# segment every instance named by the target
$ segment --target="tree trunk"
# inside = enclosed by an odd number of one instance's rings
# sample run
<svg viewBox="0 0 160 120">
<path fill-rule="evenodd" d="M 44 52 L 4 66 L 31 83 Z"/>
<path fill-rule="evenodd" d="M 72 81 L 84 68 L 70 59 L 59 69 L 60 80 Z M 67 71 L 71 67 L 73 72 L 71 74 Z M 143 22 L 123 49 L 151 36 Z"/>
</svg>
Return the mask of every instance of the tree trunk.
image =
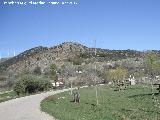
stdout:
<svg viewBox="0 0 160 120">
<path fill-rule="evenodd" d="M 72 81 L 71 84 L 71 92 L 70 90 L 71 96 L 73 94 L 72 91 L 73 91 L 72 88 Z"/>
<path fill-rule="evenodd" d="M 99 104 L 98 97 L 98 89 L 96 84 L 96 100 L 97 106 Z"/>
</svg>

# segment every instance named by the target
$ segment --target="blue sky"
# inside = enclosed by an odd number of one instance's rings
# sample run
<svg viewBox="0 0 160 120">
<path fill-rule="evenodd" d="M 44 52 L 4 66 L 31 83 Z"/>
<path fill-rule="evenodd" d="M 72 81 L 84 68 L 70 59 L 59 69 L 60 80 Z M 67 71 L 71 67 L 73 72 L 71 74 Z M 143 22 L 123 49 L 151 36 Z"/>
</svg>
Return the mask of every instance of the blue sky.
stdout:
<svg viewBox="0 0 160 120">
<path fill-rule="evenodd" d="M 38 46 L 45 46 L 50 47 L 66 41 L 75 41 L 83 44 L 89 47 L 95 46 L 93 40 L 97 39 L 97 47 L 109 49 L 129 49 L 140 50 L 155 49 L 160 50 L 160 0 L 40 0 L 45 2 L 52 1 L 74 1 L 80 4 L 76 5 L 13 5 L 3 5 L 4 0 L 1 0 L 0 5 L 0 56 L 3 57 L 13 56 L 13 50 L 17 54 L 27 49 Z M 26 0 L 17 0 L 18 1 L 28 1 Z M 34 1 L 41 1 L 39 0 L 31 0 Z M 5 0 L 8 1 L 12 1 L 10 0 Z M 15 2 L 16 0 L 12 0 Z"/>
</svg>

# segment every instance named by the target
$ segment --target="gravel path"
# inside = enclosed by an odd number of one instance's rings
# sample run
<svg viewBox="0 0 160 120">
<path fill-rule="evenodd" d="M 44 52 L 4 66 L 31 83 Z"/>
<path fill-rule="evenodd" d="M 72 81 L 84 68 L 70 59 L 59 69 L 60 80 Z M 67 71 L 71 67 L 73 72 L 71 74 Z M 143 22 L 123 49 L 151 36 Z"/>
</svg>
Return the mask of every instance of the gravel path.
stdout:
<svg viewBox="0 0 160 120">
<path fill-rule="evenodd" d="M 64 89 L 62 90 L 54 91 L 38 94 L 15 99 L 1 103 L 0 104 L 0 120 L 55 120 L 52 117 L 45 113 L 40 111 L 40 102 L 45 98 L 51 95 L 62 92 L 70 90 L 68 89 Z"/>
</svg>

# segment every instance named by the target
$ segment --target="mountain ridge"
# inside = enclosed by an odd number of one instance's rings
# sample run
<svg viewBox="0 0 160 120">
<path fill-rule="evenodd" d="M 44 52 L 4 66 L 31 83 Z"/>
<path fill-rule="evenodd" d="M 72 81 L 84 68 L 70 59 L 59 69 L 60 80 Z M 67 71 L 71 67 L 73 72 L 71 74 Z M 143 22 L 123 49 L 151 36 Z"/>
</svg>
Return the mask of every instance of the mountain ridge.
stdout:
<svg viewBox="0 0 160 120">
<path fill-rule="evenodd" d="M 39 46 L 25 51 L 16 56 L 4 61 L 0 63 L 0 71 L 2 72 L 11 71 L 17 73 L 19 73 L 23 71 L 23 70 L 27 70 L 32 71 L 38 66 L 42 68 L 42 72 L 43 72 L 48 68 L 50 64 L 55 63 L 63 62 L 64 61 L 73 58 L 83 58 L 85 59 L 95 57 L 95 53 L 94 52 L 95 48 L 89 48 L 81 44 L 74 42 L 65 42 L 63 43 L 49 48 L 47 47 Z M 143 57 L 144 52 L 133 50 L 128 49 L 126 50 L 113 50 L 97 48 L 96 47 L 97 55 L 96 57 L 100 58 L 104 58 L 106 60 L 114 60 L 132 58 L 139 58 Z M 160 55 L 160 51 L 153 51 L 155 52 Z"/>
<path fill-rule="evenodd" d="M 0 71 L 7 71 L 11 69 L 14 69 L 14 71 L 17 71 L 16 68 L 19 69 L 16 67 L 22 65 L 23 69 L 27 69 L 30 67 L 32 70 L 32 65 L 35 67 L 36 66 L 32 64 L 36 64 L 35 63 L 38 65 L 38 64 L 42 64 L 38 66 L 42 66 L 45 67 L 49 65 L 47 64 L 54 63 L 57 58 L 63 59 L 67 59 L 68 57 L 72 57 L 71 58 L 75 56 L 76 55 L 71 53 L 81 52 L 85 49 L 87 49 L 87 47 L 76 43 L 67 42 L 65 43 L 60 44 L 56 46 L 54 46 L 49 48 L 40 46 L 38 47 L 32 48 L 21 53 L 20 54 L 5 61 L 0 63 Z M 44 63 L 39 63 L 42 62 Z M 42 65 L 45 64 L 47 65 Z M 28 68 L 27 67 L 28 65 Z"/>
</svg>

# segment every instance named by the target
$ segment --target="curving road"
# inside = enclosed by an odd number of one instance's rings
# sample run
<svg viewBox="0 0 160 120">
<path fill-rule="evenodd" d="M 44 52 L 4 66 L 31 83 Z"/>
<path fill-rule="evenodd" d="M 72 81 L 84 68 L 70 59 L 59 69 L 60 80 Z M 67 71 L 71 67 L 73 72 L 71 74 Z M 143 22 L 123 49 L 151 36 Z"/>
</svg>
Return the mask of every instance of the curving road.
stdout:
<svg viewBox="0 0 160 120">
<path fill-rule="evenodd" d="M 0 120 L 54 120 L 54 118 L 53 118 L 47 114 L 43 112 L 41 112 L 40 107 L 40 102 L 45 98 L 51 95 L 62 92 L 70 90 L 68 89 L 64 89 L 62 90 L 54 91 L 38 94 L 15 99 L 1 103 L 0 104 Z"/>
</svg>

